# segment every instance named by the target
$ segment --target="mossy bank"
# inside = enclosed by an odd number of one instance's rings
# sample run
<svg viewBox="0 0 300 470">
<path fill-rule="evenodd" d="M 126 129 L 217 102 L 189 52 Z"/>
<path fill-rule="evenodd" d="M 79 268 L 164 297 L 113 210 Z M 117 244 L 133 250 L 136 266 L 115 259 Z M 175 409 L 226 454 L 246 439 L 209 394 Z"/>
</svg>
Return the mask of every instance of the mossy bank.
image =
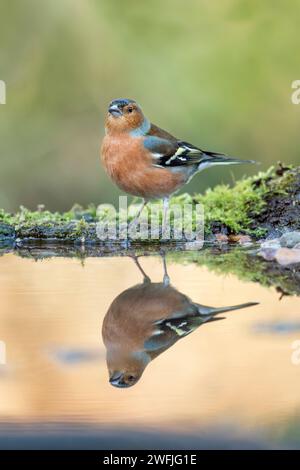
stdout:
<svg viewBox="0 0 300 470">
<path fill-rule="evenodd" d="M 237 182 L 231 187 L 227 185 L 219 185 L 203 194 L 182 194 L 172 198 L 171 204 L 183 205 L 189 203 L 195 204 L 200 203 L 204 206 L 205 226 L 205 234 L 207 239 L 213 239 L 215 234 L 246 234 L 256 239 L 263 238 L 273 233 L 277 235 L 287 231 L 300 229 L 300 167 L 294 168 L 279 165 L 278 169 L 273 167 L 252 177 L 245 178 Z M 50 241 L 86 244 L 99 242 L 95 228 L 98 221 L 106 223 L 110 217 L 106 205 L 95 206 L 91 205 L 85 209 L 76 204 L 70 211 L 63 213 L 53 213 L 40 206 L 34 212 L 22 207 L 16 214 L 10 214 L 0 209 L 0 241 L 7 243 L 18 241 Z M 137 210 L 137 205 L 133 204 L 129 209 L 128 221 L 132 220 Z"/>
</svg>

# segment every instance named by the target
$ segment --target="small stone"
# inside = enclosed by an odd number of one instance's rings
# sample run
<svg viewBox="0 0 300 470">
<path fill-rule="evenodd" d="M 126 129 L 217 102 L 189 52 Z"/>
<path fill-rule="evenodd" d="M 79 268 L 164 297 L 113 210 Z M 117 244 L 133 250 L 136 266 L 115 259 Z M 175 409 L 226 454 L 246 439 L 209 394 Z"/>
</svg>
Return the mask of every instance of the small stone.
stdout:
<svg viewBox="0 0 300 470">
<path fill-rule="evenodd" d="M 267 248 L 263 248 L 258 252 L 258 256 L 259 255 L 265 259 L 265 260 L 270 261 L 274 260 L 276 256 L 276 254 L 278 250 L 279 249 L 275 248 L 265 247 Z"/>
<path fill-rule="evenodd" d="M 265 241 L 261 243 L 261 249 L 277 249 L 281 247 L 280 242 L 281 241 L 277 238 L 273 239 L 265 240 Z"/>
<path fill-rule="evenodd" d="M 300 263 L 300 249 L 282 248 L 281 248 L 277 250 L 275 258 L 279 264 L 284 266 L 292 264 Z"/>
<path fill-rule="evenodd" d="M 197 251 L 202 249 L 204 244 L 204 240 L 194 240 L 196 241 L 186 242 L 184 246 L 186 251 Z"/>
<path fill-rule="evenodd" d="M 17 238 L 15 241 L 15 245 L 18 247 L 22 247 L 23 243 L 23 242 L 21 238 Z"/>
<path fill-rule="evenodd" d="M 215 237 L 218 243 L 228 243 L 228 239 L 227 235 L 220 233 L 219 233 L 215 235 Z"/>
<path fill-rule="evenodd" d="M 300 232 L 298 231 L 292 231 L 294 232 L 285 233 L 285 234 L 281 236 L 280 241 L 281 246 L 283 247 L 292 248 L 299 243 L 300 243 Z"/>
<path fill-rule="evenodd" d="M 238 235 L 229 235 L 229 242 L 234 243 L 238 243 L 241 245 L 248 245 L 252 243 L 252 240 L 250 236 L 249 235 L 245 235 L 242 234 Z"/>
</svg>

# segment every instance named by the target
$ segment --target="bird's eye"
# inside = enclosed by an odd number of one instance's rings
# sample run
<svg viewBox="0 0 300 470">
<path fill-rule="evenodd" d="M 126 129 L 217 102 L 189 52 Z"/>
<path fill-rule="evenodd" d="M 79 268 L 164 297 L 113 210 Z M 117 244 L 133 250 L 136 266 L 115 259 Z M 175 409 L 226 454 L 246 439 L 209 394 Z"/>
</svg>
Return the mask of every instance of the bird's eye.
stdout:
<svg viewBox="0 0 300 470">
<path fill-rule="evenodd" d="M 129 381 L 131 382 L 135 380 L 135 377 L 133 375 L 129 375 L 128 378 Z"/>
<path fill-rule="evenodd" d="M 133 108 L 132 107 L 128 107 L 128 110 L 127 108 L 128 113 L 132 113 L 133 112 Z"/>
</svg>

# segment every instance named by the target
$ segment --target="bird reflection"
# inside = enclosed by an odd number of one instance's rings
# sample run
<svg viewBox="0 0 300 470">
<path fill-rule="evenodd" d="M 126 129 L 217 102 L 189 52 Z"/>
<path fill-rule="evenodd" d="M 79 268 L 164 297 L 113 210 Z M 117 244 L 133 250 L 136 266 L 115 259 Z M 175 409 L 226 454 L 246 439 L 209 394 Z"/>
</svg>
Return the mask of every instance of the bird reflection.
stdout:
<svg viewBox="0 0 300 470">
<path fill-rule="evenodd" d="M 165 256 L 163 262 L 164 271 L 163 282 L 153 283 L 146 274 L 139 262 L 138 257 L 132 256 L 133 260 L 143 276 L 144 282 L 127 289 L 115 298 L 108 310 L 103 322 L 102 334 L 107 353 L 106 357 L 110 383 L 116 387 L 125 388 L 135 385 L 141 377 L 146 367 L 152 360 L 203 324 L 223 319 L 219 315 L 227 312 L 257 305 L 256 301 L 233 306 L 216 308 L 202 305 L 194 302 L 185 295 L 170 285 L 170 281 L 167 271 Z"/>
</svg>

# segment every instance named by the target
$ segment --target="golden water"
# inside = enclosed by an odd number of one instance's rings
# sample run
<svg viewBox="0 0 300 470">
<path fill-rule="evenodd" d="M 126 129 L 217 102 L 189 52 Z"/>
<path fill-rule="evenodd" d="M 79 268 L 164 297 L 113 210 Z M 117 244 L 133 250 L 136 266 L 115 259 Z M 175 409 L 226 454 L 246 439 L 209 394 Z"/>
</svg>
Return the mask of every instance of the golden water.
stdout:
<svg viewBox="0 0 300 470">
<path fill-rule="evenodd" d="M 97 425 L 142 427 L 185 432 L 193 430 L 231 426 L 246 433 L 261 432 L 265 435 L 277 437 L 280 429 L 285 429 L 300 409 L 300 366 L 292 363 L 292 343 L 300 337 L 299 323 L 300 319 L 299 297 L 285 297 L 281 300 L 275 291 L 250 282 L 243 282 L 231 275 L 217 276 L 206 269 L 192 264 L 167 262 L 172 285 L 196 302 L 216 307 L 258 300 L 260 305 L 226 314 L 226 320 L 205 324 L 170 348 L 150 363 L 140 381 L 133 388 L 117 389 L 109 385 L 104 346 L 101 335 L 102 321 L 113 299 L 126 289 L 143 281 L 131 258 L 109 258 L 87 259 L 83 265 L 76 259 L 54 259 L 36 262 L 9 254 L 0 258 L 0 339 L 6 343 L 6 365 L 0 365 L 0 423 L 72 422 Z M 152 256 L 139 259 L 153 282 L 162 280 L 162 265 L 159 257 Z M 296 326 L 281 334 L 273 327 L 284 322 Z"/>
</svg>

